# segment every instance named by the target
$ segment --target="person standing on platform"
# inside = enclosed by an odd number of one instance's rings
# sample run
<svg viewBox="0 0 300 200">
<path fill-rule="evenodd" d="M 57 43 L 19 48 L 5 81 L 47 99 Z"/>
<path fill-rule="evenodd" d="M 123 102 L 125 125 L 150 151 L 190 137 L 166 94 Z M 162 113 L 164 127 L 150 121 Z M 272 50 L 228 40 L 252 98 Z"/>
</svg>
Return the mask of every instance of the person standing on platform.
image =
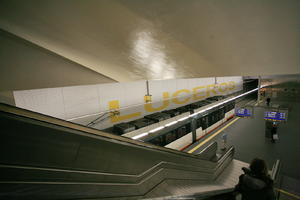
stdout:
<svg viewBox="0 0 300 200">
<path fill-rule="evenodd" d="M 241 168 L 244 172 L 244 174 L 240 175 L 238 184 L 236 185 L 234 195 L 238 194 L 239 192 L 242 196 L 242 200 L 276 200 L 274 190 L 273 181 L 269 175 L 268 176 L 268 171 L 267 166 L 264 160 L 256 158 L 251 162 L 250 167 L 250 169 L 246 168 Z"/>
<path fill-rule="evenodd" d="M 222 135 L 222 140 L 223 148 L 222 146 L 221 150 L 226 150 L 227 138 L 227 134 L 224 132 Z"/>
<path fill-rule="evenodd" d="M 266 100 L 267 106 L 270 106 L 271 98 L 269 96 Z"/>
<path fill-rule="evenodd" d="M 271 140 L 273 144 L 274 142 L 275 144 L 276 140 L 278 140 L 277 127 L 276 123 L 274 121 L 271 129 Z"/>
</svg>

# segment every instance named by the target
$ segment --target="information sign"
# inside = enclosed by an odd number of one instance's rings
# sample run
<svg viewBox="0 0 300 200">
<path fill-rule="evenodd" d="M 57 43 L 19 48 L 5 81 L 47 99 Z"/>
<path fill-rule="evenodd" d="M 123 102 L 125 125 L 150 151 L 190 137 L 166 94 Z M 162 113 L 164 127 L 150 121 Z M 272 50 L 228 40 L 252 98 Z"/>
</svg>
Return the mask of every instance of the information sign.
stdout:
<svg viewBox="0 0 300 200">
<path fill-rule="evenodd" d="M 265 114 L 264 119 L 273 120 L 279 121 L 283 121 L 286 120 L 286 113 L 282 112 L 268 111 L 266 111 Z"/>
<path fill-rule="evenodd" d="M 251 117 L 252 115 L 252 111 L 250 109 L 244 108 L 236 108 L 235 111 L 235 115 L 241 117 Z"/>
</svg>

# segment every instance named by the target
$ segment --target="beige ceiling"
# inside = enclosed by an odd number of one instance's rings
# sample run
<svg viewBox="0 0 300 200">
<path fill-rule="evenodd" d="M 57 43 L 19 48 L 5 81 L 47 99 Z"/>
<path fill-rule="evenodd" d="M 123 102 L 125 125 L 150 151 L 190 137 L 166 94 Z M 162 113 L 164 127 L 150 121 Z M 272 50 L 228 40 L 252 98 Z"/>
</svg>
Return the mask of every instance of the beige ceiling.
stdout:
<svg viewBox="0 0 300 200">
<path fill-rule="evenodd" d="M 147 79 L 161 79 L 240 75 L 248 76 L 282 74 L 300 74 L 300 0 L 153 0 L 25 0 L 0 0 L 0 28 L 5 30 L 77 63 L 119 82 Z"/>
</svg>

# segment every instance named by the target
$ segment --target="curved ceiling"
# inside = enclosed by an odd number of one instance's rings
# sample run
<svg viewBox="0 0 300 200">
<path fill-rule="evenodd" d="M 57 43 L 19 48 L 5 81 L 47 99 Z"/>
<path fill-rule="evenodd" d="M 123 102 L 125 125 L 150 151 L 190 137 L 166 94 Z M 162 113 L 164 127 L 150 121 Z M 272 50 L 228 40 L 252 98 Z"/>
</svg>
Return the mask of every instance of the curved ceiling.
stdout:
<svg viewBox="0 0 300 200">
<path fill-rule="evenodd" d="M 283 74 L 300 74 L 300 0 L 295 0 L 230 0 L 226 1 L 208 0 L 191 0 L 187 1 L 177 0 L 70 0 L 28 0 L 24 1 L 14 0 L 1 0 L 0 5 L 0 28 L 12 33 L 81 65 L 120 82 L 147 79 L 164 79 L 238 75 L 247 76 Z"/>
</svg>

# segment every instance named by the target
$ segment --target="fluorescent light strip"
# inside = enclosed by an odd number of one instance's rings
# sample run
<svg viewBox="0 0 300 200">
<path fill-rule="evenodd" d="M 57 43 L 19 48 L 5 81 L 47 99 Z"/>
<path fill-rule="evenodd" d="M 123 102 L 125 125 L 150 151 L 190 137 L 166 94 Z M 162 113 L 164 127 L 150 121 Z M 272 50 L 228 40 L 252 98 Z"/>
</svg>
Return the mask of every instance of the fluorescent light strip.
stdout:
<svg viewBox="0 0 300 200">
<path fill-rule="evenodd" d="M 198 115 L 197 111 L 196 113 L 194 113 L 188 116 L 191 117 Z"/>
<path fill-rule="evenodd" d="M 257 88 L 252 90 L 251 90 L 245 93 L 239 95 L 235 97 L 233 97 L 220 103 L 214 105 L 205 109 L 192 114 L 188 116 L 182 118 L 176 121 L 171 122 L 165 125 L 166 126 L 161 126 L 151 130 L 149 132 L 143 133 L 139 135 L 132 137 L 132 139 L 137 139 L 145 136 L 151 133 L 155 132 L 164 128 L 175 124 L 180 121 L 183 121 L 191 117 L 193 117 L 201 113 L 203 113 L 215 107 L 217 107 L 224 104 L 228 102 L 236 99 L 241 97 L 258 90 L 259 88 Z M 260 88 L 265 87 L 266 86 L 261 86 Z"/>
<path fill-rule="evenodd" d="M 191 116 L 188 116 L 178 119 L 178 121 L 182 121 L 189 118 Z"/>
<path fill-rule="evenodd" d="M 137 139 L 145 136 L 149 134 L 150 133 L 146 132 L 144 133 L 143 133 L 139 135 L 132 137 L 132 139 Z"/>
<path fill-rule="evenodd" d="M 161 127 L 158 127 L 149 131 L 149 133 L 151 133 L 155 132 L 164 128 L 164 126 L 159 126 Z"/>
<path fill-rule="evenodd" d="M 165 127 L 171 126 L 179 122 L 177 121 L 173 121 L 165 125 Z"/>
<path fill-rule="evenodd" d="M 216 104 L 205 109 L 197 112 L 190 115 L 189 116 L 189 117 L 193 117 L 197 115 L 197 114 L 204 113 L 204 112 L 216 107 L 217 107 L 224 104 L 228 102 L 236 99 L 246 95 L 255 91 L 259 89 L 257 88 L 255 89 L 254 89 L 242 94 L 235 97 L 233 97 L 220 103 Z"/>
</svg>

